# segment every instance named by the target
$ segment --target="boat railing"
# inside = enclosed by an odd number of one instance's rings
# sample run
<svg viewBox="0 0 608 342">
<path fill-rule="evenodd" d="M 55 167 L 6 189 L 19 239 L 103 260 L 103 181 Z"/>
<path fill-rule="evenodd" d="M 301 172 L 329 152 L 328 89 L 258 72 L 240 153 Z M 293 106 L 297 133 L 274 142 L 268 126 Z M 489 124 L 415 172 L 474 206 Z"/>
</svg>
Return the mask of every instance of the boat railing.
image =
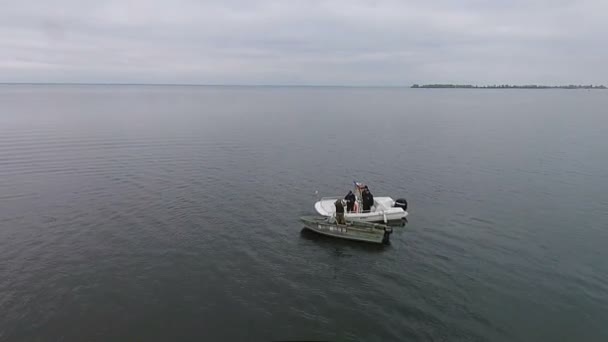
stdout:
<svg viewBox="0 0 608 342">
<path fill-rule="evenodd" d="M 368 222 L 364 227 L 358 224 L 360 222 L 353 220 L 345 220 L 345 224 L 336 224 L 336 214 L 334 212 L 329 218 L 327 222 L 331 224 L 335 224 L 339 227 L 346 230 L 350 229 L 363 230 L 373 231 L 374 230 L 386 230 L 388 229 L 393 230 L 385 224 Z"/>
</svg>

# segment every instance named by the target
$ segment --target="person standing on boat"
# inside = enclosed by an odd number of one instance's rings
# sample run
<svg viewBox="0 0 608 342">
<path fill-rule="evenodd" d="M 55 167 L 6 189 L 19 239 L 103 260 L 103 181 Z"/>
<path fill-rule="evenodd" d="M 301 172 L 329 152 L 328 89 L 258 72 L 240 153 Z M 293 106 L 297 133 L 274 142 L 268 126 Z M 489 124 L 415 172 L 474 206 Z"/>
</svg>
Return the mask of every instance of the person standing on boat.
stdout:
<svg viewBox="0 0 608 342">
<path fill-rule="evenodd" d="M 374 202 L 373 196 L 367 187 L 366 185 L 365 187 L 362 194 L 362 200 L 363 212 L 369 212 Z"/>
<path fill-rule="evenodd" d="M 347 212 L 353 212 L 356 199 L 355 195 L 351 192 L 353 191 L 349 191 L 347 195 L 343 198 L 346 200 L 347 206 Z"/>
<path fill-rule="evenodd" d="M 336 212 L 336 220 L 337 224 L 345 224 L 344 211 L 344 206 L 343 201 L 342 199 L 338 199 L 334 204 L 335 204 Z"/>
</svg>

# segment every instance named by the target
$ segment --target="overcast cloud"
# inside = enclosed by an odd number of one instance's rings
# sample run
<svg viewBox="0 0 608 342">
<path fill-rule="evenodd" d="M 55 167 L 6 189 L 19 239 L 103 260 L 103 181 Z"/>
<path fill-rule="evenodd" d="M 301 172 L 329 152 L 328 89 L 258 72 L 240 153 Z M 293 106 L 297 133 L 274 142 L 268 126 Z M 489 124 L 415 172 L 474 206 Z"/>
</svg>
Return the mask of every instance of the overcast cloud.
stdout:
<svg viewBox="0 0 608 342">
<path fill-rule="evenodd" d="M 236 84 L 405 85 L 437 82 L 478 83 L 608 84 L 608 0 L 465 0 L 401 1 L 379 0 L 294 1 L 246 0 L 205 1 L 118 0 L 96 1 L 68 0 L 44 1 L 0 1 L 0 82 L 78 82 Z"/>
</svg>

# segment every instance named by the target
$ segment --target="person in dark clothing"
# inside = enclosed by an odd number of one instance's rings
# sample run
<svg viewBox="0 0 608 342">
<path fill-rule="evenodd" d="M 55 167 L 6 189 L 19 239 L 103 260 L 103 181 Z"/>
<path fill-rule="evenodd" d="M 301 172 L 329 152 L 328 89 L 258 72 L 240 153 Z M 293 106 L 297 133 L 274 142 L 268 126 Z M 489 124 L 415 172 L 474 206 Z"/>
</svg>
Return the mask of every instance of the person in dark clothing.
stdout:
<svg viewBox="0 0 608 342">
<path fill-rule="evenodd" d="M 369 212 L 374 203 L 373 196 L 367 187 L 366 186 L 362 194 L 362 200 L 363 212 Z"/>
<path fill-rule="evenodd" d="M 344 211 L 344 206 L 341 199 L 339 199 L 333 204 L 335 204 L 336 212 L 336 220 L 337 224 L 345 224 Z"/>
<path fill-rule="evenodd" d="M 343 198 L 346 200 L 347 204 L 347 212 L 351 212 L 354 210 L 354 206 L 356 199 L 355 195 L 351 192 L 353 191 L 349 191 L 347 195 Z"/>
</svg>

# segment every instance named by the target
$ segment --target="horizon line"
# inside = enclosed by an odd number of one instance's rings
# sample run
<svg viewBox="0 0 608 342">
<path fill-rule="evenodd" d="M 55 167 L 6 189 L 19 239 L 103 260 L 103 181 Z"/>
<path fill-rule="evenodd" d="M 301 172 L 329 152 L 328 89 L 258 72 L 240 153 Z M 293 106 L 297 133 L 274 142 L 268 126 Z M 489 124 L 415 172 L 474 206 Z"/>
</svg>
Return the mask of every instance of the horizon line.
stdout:
<svg viewBox="0 0 608 342">
<path fill-rule="evenodd" d="M 129 86 L 189 86 L 212 87 L 337 87 L 360 88 L 378 87 L 379 88 L 410 88 L 412 85 L 350 85 L 332 84 L 328 85 L 316 84 L 241 84 L 219 83 L 215 84 L 195 83 L 138 83 L 120 82 L 118 83 L 108 82 L 30 82 L 0 82 L 0 85 L 82 85 L 101 86 L 106 85 Z"/>
<path fill-rule="evenodd" d="M 207 84 L 203 83 L 151 83 L 109 82 L 0 82 L 0 85 L 72 85 L 95 86 L 187 86 L 210 87 L 317 87 L 350 88 L 413 88 L 414 85 L 419 85 L 419 89 L 429 85 L 460 85 L 460 83 L 414 83 L 410 85 L 353 85 L 331 84 L 327 85 L 317 84 L 241 84 L 219 83 L 215 84 L 211 83 Z M 502 84 L 518 87 L 529 86 L 544 86 L 548 87 L 577 86 L 600 86 L 604 84 L 571 83 L 562 85 L 533 84 L 522 84 L 522 85 L 503 83 L 497 83 L 492 85 L 488 84 L 484 86 L 496 86 Z M 475 84 L 465 84 L 475 87 L 485 87 Z"/>
</svg>

